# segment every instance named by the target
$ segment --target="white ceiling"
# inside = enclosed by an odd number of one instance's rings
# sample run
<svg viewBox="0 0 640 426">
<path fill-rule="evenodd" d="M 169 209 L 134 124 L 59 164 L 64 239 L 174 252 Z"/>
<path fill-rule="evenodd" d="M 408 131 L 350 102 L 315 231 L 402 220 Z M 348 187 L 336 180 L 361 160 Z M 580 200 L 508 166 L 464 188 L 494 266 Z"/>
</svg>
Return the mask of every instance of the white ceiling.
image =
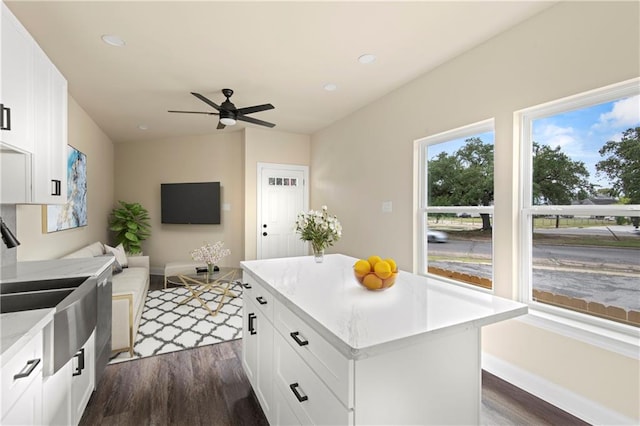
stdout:
<svg viewBox="0 0 640 426">
<path fill-rule="evenodd" d="M 255 113 L 250 116 L 275 123 L 275 130 L 307 134 L 314 133 L 452 58 L 553 5 L 550 1 L 500 1 L 326 2 L 259 2 L 109 1 L 5 1 L 68 80 L 70 93 L 114 142 L 122 142 L 238 130 L 246 123 L 216 131 L 217 116 L 190 114 L 169 114 L 167 110 L 214 111 L 189 93 L 198 91 L 219 105 L 224 99 L 220 89 L 231 88 L 236 92 L 231 99 L 238 108 L 272 102 L 274 110 Z M 126 41 L 126 47 L 116 48 L 100 41 L 103 34 L 116 34 Z M 356 60 L 363 53 L 374 53 L 378 58 L 373 64 L 363 65 Z M 323 90 L 325 83 L 334 83 L 339 87 L 334 93 Z M 145 132 L 138 128 L 141 123 L 149 127 Z"/>
</svg>

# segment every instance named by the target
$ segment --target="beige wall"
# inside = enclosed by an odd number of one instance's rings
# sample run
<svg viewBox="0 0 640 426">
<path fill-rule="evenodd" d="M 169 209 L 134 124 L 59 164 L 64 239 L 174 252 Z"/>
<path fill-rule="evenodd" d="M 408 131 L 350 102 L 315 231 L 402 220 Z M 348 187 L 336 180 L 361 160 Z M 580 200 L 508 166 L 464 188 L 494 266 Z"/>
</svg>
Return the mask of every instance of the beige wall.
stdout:
<svg viewBox="0 0 640 426">
<path fill-rule="evenodd" d="M 107 216 L 112 207 L 114 190 L 113 176 L 114 156 L 114 147 L 111 141 L 70 95 L 68 101 L 68 144 L 86 154 L 87 158 L 87 199 L 88 225 L 84 227 L 47 234 L 42 232 L 42 207 L 38 205 L 17 205 L 17 234 L 21 243 L 17 250 L 17 261 L 53 259 L 95 241 L 105 241 L 107 237 Z"/>
<path fill-rule="evenodd" d="M 244 215 L 243 158 L 242 131 L 177 138 L 116 144 L 115 154 L 116 164 L 115 187 L 116 201 L 139 202 L 148 210 L 151 218 L 152 232 L 151 237 L 143 243 L 143 253 L 150 256 L 152 272 L 163 274 L 164 263 L 172 261 L 191 261 L 190 251 L 208 242 L 225 241 L 225 247 L 231 249 L 231 255 L 221 262 L 221 266 L 239 266 L 239 261 L 243 259 L 244 247 L 243 227 Z M 221 185 L 221 203 L 228 206 L 229 210 L 222 210 L 221 225 L 161 224 L 160 183 L 203 182 L 219 181 Z"/>
<path fill-rule="evenodd" d="M 496 294 L 509 297 L 514 296 L 517 283 L 517 148 L 514 140 L 513 113 L 520 109 L 639 76 L 640 70 L 639 3 L 568 2 L 559 4 L 411 82 L 359 111 L 312 136 L 311 195 L 312 205 L 327 204 L 343 223 L 343 237 L 332 250 L 360 257 L 376 254 L 395 257 L 402 269 L 413 269 L 413 240 L 414 230 L 413 166 L 414 140 L 488 118 L 495 117 L 495 151 L 496 171 L 494 267 Z M 483 333 L 483 349 L 503 360 L 633 419 L 640 420 L 639 407 L 638 361 L 556 334 L 513 321 L 501 327 L 489 328 Z M 393 213 L 381 213 L 382 201 L 393 201 Z M 603 380 L 603 372 L 611 369 L 613 380 Z M 553 358 L 548 349 L 555 346 Z"/>
<path fill-rule="evenodd" d="M 309 135 L 294 134 L 271 130 L 266 130 L 254 128 L 246 128 L 244 145 L 245 153 L 245 224 L 245 260 L 254 260 L 257 255 L 257 232 L 256 228 L 257 214 L 256 200 L 257 194 L 257 166 L 258 162 L 298 165 L 308 166 L 310 161 L 310 139 Z"/>
</svg>

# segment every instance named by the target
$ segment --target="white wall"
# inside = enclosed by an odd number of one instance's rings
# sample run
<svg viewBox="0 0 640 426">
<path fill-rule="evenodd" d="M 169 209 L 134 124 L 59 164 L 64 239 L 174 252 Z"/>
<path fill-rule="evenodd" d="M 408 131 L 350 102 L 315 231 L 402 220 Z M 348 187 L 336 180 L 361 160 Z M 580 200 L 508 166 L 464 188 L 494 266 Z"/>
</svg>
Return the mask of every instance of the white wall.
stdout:
<svg viewBox="0 0 640 426">
<path fill-rule="evenodd" d="M 310 157 L 310 137 L 306 135 L 287 133 L 274 130 L 266 130 L 255 128 L 245 128 L 245 221 L 244 225 L 245 233 L 245 260 L 254 260 L 257 255 L 257 164 L 260 162 L 299 165 L 309 165 Z"/>
<path fill-rule="evenodd" d="M 107 237 L 107 216 L 112 207 L 114 191 L 113 169 L 114 165 L 114 147 L 112 142 L 69 94 L 68 101 L 68 144 L 87 155 L 87 200 L 88 226 L 51 233 L 47 233 L 42 231 L 43 207 L 39 205 L 17 205 L 17 234 L 21 243 L 17 250 L 17 261 L 53 259 L 95 241 L 105 241 Z"/>
<path fill-rule="evenodd" d="M 312 205 L 326 204 L 339 218 L 343 226 L 343 238 L 331 250 L 359 257 L 375 254 L 394 257 L 402 270 L 412 270 L 414 262 L 412 242 L 414 235 L 413 158 L 416 139 L 493 117 L 495 121 L 495 173 L 494 282 L 496 294 L 512 298 L 517 287 L 517 250 L 518 153 L 513 126 L 513 111 L 640 76 L 640 11 L 638 2 L 563 2 L 456 58 L 312 136 L 311 153 Z M 624 416 L 640 422 L 640 370 L 638 361 L 515 321 L 487 328 L 483 331 L 483 351 Z M 381 213 L 382 201 L 393 201 L 393 213 Z"/>
<path fill-rule="evenodd" d="M 208 242 L 224 241 L 225 247 L 231 249 L 231 255 L 221 261 L 221 266 L 238 267 L 244 253 L 243 225 L 244 217 L 243 157 L 242 132 L 238 131 L 195 136 L 116 144 L 115 200 L 141 203 L 149 212 L 152 229 L 150 238 L 143 242 L 143 253 L 150 256 L 152 273 L 162 274 L 166 261 L 191 261 L 190 252 Z M 221 202 L 228 205 L 229 210 L 222 210 L 221 224 L 213 225 L 161 224 L 160 183 L 205 182 L 219 181 L 221 185 Z"/>
</svg>

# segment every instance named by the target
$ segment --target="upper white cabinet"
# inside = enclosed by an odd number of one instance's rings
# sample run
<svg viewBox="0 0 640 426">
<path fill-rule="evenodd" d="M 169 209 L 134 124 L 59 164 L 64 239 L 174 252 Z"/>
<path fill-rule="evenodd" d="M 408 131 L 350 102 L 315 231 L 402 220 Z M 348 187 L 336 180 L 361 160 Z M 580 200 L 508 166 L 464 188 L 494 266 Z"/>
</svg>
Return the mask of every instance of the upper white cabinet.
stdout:
<svg viewBox="0 0 640 426">
<path fill-rule="evenodd" d="M 35 151 L 32 162 L 32 192 L 33 202 L 45 204 L 62 204 L 66 202 L 67 174 L 66 170 L 67 122 L 67 82 L 57 69 L 52 65 L 44 52 L 37 45 L 34 51 L 34 115 L 36 122 L 34 133 Z"/>
<path fill-rule="evenodd" d="M 30 153 L 34 151 L 33 128 L 32 122 L 33 108 L 33 85 L 32 81 L 33 59 L 33 47 L 35 43 L 30 35 L 9 10 L 3 2 L 1 8 L 1 66 L 0 89 L 0 102 L 2 106 L 2 114 L 0 136 L 0 141 L 22 151 Z"/>
<path fill-rule="evenodd" d="M 3 129 L 0 134 L 0 153 L 2 157 L 2 182 L 11 182 L 11 190 L 3 186 L 1 202 L 16 204 L 22 203 L 37 204 L 65 204 L 67 197 L 66 185 L 67 107 L 67 84 L 66 80 L 7 7 L 2 2 L 2 49 L 0 91 L 0 102 L 2 106 L 2 121 Z"/>
</svg>

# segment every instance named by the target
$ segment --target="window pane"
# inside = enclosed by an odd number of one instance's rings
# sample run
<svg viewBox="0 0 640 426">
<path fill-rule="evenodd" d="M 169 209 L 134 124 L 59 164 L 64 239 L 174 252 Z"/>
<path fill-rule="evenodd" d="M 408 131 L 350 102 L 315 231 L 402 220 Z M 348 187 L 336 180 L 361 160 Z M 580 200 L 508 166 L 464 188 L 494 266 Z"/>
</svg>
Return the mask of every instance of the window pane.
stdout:
<svg viewBox="0 0 640 426">
<path fill-rule="evenodd" d="M 640 132 L 640 97 L 638 95 L 532 120 L 532 205 L 543 205 L 640 204 L 640 143 L 638 139 Z"/>
<path fill-rule="evenodd" d="M 492 288 L 492 233 L 491 228 L 492 216 L 487 214 L 480 215 L 476 213 L 430 213 L 426 215 L 427 227 L 427 272 L 485 288 Z M 483 230 L 483 220 L 488 228 L 487 230 Z"/>
<path fill-rule="evenodd" d="M 640 327 L 640 235 L 629 217 L 577 217 L 561 216 L 534 216 L 532 263 L 533 269 L 532 278 L 533 300 Z"/>
<path fill-rule="evenodd" d="M 427 156 L 426 172 L 427 180 L 426 191 L 428 206 L 488 206 L 493 205 L 494 188 L 493 182 L 494 156 L 493 144 L 494 140 L 494 132 L 487 132 L 447 141 L 427 146 Z"/>
</svg>

